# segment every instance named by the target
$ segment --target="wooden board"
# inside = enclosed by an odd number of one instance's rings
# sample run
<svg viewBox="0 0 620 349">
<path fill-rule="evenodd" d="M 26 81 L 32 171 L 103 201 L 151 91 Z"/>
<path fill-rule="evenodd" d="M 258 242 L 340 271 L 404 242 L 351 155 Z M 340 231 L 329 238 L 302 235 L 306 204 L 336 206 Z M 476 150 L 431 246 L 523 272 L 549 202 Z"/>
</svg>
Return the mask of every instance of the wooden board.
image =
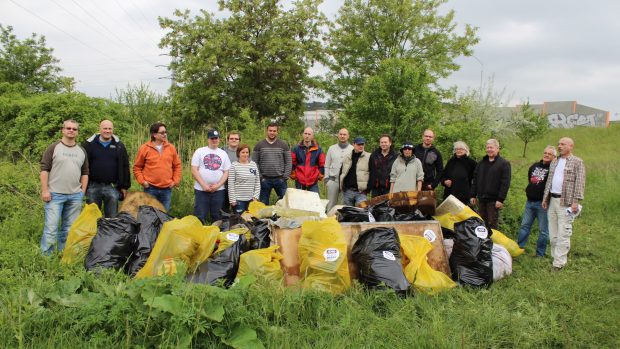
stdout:
<svg viewBox="0 0 620 349">
<path fill-rule="evenodd" d="M 392 227 L 396 229 L 399 234 L 419 236 L 424 236 L 425 232 L 429 230 L 435 234 L 435 239 L 430 244 L 434 247 L 427 256 L 429 264 L 433 269 L 443 272 L 450 277 L 451 274 L 448 261 L 443 245 L 443 236 L 441 232 L 441 228 L 438 221 L 416 221 L 410 222 L 341 223 L 342 231 L 346 242 L 348 246 L 347 253 L 350 274 L 352 279 L 357 279 L 357 269 L 352 260 L 351 253 L 351 249 L 357 240 L 361 232 L 371 228 L 380 227 Z M 285 276 L 285 284 L 292 285 L 299 281 L 300 269 L 300 263 L 298 253 L 298 245 L 301 234 L 301 228 L 293 229 L 283 229 L 275 228 L 273 234 L 274 238 L 274 242 L 280 246 L 280 252 L 284 257 L 281 262 Z"/>
</svg>

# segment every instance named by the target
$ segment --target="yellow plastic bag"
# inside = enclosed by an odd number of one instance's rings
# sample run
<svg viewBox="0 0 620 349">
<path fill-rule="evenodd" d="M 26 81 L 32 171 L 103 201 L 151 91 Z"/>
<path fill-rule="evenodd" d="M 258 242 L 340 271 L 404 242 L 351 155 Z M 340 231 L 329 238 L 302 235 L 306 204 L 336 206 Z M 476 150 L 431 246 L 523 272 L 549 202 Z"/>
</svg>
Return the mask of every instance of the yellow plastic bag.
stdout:
<svg viewBox="0 0 620 349">
<path fill-rule="evenodd" d="M 237 274 L 237 278 L 250 274 L 262 277 L 271 280 L 281 281 L 283 278 L 283 272 L 280 263 L 283 257 L 280 253 L 276 251 L 279 247 L 278 245 L 273 245 L 267 248 L 252 250 L 241 254 L 240 259 L 239 268 Z"/>
<path fill-rule="evenodd" d="M 258 212 L 263 209 L 267 207 L 265 204 L 259 201 L 254 200 L 252 201 L 251 201 L 248 208 L 248 212 L 253 216 L 258 217 Z"/>
<path fill-rule="evenodd" d="M 501 245 L 509 252 L 512 257 L 516 257 L 522 254 L 525 250 L 519 247 L 519 245 L 513 240 L 508 237 L 504 234 L 497 230 L 492 229 L 492 234 L 491 238 L 493 243 Z"/>
<path fill-rule="evenodd" d="M 440 223 L 441 227 L 449 229 L 454 231 L 454 224 L 460 222 L 464 221 L 472 217 L 482 218 L 468 206 L 465 206 L 461 211 L 456 214 L 447 213 L 442 215 L 432 217 Z"/>
<path fill-rule="evenodd" d="M 300 262 L 300 271 L 301 283 L 303 287 L 325 290 L 333 293 L 338 294 L 343 292 L 350 287 L 350 278 L 347 257 L 347 245 L 342 234 L 340 225 L 333 217 L 322 221 L 307 221 L 302 224 L 302 232 L 298 247 Z"/>
<path fill-rule="evenodd" d="M 434 270 L 428 263 L 427 259 L 427 255 L 432 249 L 431 243 L 424 237 L 399 234 L 401 245 L 401 252 L 403 256 L 403 266 L 405 275 L 410 283 L 417 289 L 428 294 L 434 294 L 441 291 L 453 288 L 457 285 L 450 277 L 442 272 Z"/>
<path fill-rule="evenodd" d="M 79 262 L 83 262 L 93 239 L 97 232 L 97 220 L 102 217 L 102 214 L 96 203 L 85 205 L 81 213 L 72 225 L 68 233 L 66 244 L 61 261 L 64 264 L 71 264 Z"/>
<path fill-rule="evenodd" d="M 181 219 L 176 219 L 167 222 L 163 225 L 152 252 L 144 266 L 135 276 L 137 279 L 163 275 L 173 275 L 178 271 L 180 264 L 184 264 L 190 272 L 192 271 L 203 262 L 212 254 L 219 232 L 219 228 L 215 226 L 203 226 L 199 219 L 194 216 L 187 216 Z"/>
<path fill-rule="evenodd" d="M 245 234 L 248 241 L 252 240 L 251 239 L 251 231 L 247 228 L 238 228 L 223 232 L 219 232 L 217 239 L 219 243 L 216 253 L 224 250 L 231 246 L 238 240 L 238 236 Z"/>
</svg>

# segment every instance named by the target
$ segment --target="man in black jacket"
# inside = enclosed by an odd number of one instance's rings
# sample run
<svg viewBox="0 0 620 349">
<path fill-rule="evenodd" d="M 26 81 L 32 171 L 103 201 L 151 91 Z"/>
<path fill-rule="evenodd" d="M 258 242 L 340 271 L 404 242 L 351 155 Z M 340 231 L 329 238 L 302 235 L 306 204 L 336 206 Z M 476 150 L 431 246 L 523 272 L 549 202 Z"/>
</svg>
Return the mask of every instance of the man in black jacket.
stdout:
<svg viewBox="0 0 620 349">
<path fill-rule="evenodd" d="M 486 143 L 486 151 L 487 155 L 478 163 L 474 172 L 472 187 L 472 194 L 471 205 L 479 204 L 479 208 L 478 212 L 483 220 L 493 229 L 498 229 L 499 215 L 499 210 L 503 207 L 503 203 L 506 198 L 510 186 L 511 176 L 511 168 L 510 163 L 499 155 L 499 142 L 495 139 L 489 139 Z"/>
<path fill-rule="evenodd" d="M 437 186 L 439 184 L 443 169 L 443 162 L 441 154 L 438 149 L 434 147 L 433 143 L 435 136 L 433 130 L 428 129 L 423 132 L 423 142 L 414 148 L 414 154 L 422 163 L 424 174 L 424 178 L 422 186 L 422 190 L 434 190 Z"/>
<path fill-rule="evenodd" d="M 542 206 L 542 202 L 551 162 L 556 157 L 556 149 L 552 146 L 547 146 L 544 150 L 543 159 L 535 163 L 529 168 L 528 175 L 528 184 L 525 190 L 527 199 L 518 237 L 518 244 L 523 249 L 527 243 L 534 220 L 538 218 L 539 230 L 539 235 L 536 246 L 536 256 L 540 257 L 544 257 L 549 238 L 548 231 L 548 223 L 547 212 Z"/>
<path fill-rule="evenodd" d="M 88 187 L 86 193 L 87 199 L 87 203 L 96 203 L 100 209 L 103 203 L 104 216 L 107 218 L 116 216 L 118 209 L 118 201 L 124 199 L 128 188 L 130 187 L 130 178 L 129 163 L 127 151 L 124 145 L 117 136 L 113 134 L 113 123 L 109 120 L 104 120 L 100 123 L 99 134 L 95 134 L 81 144 L 86 151 L 89 163 L 89 178 Z"/>
<path fill-rule="evenodd" d="M 392 165 L 397 157 L 396 153 L 392 147 L 392 137 L 386 134 L 382 134 L 379 139 L 379 148 L 374 151 L 370 156 L 369 163 L 369 182 L 367 188 L 370 190 L 373 197 L 388 194 L 390 187 L 390 174 Z"/>
</svg>

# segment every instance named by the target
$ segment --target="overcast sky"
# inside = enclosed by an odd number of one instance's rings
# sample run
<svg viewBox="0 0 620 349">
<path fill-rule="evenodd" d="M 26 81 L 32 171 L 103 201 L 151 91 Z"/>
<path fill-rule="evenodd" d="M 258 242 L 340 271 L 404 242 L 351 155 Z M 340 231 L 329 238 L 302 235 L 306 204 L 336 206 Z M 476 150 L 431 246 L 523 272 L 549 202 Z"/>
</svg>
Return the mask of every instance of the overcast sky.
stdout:
<svg viewBox="0 0 620 349">
<path fill-rule="evenodd" d="M 496 91 L 504 90 L 509 106 L 528 99 L 534 104 L 550 101 L 576 101 L 580 104 L 610 111 L 613 119 L 619 119 L 620 105 L 620 0 L 588 1 L 531 0 L 509 1 L 459 0 L 442 5 L 442 11 L 456 10 L 456 23 L 477 26 L 480 42 L 474 49 L 474 57 L 464 57 L 457 60 L 462 69 L 440 83 L 445 86 L 456 86 L 461 90 L 480 88 L 481 80 L 486 82 L 492 77 Z M 171 17 L 175 8 L 190 9 L 195 15 L 201 8 L 213 13 L 218 12 L 217 1 L 122 0 L 0 0 L 0 24 L 13 26 L 16 34 L 22 39 L 34 32 L 45 36 L 66 75 L 76 78 L 78 90 L 92 96 L 108 97 L 116 95 L 114 90 L 142 82 L 149 84 L 153 90 L 164 93 L 170 83 L 165 65 L 170 61 L 165 52 L 157 47 L 163 33 L 158 24 L 157 16 Z M 342 1 L 326 1 L 320 8 L 332 20 Z"/>
</svg>

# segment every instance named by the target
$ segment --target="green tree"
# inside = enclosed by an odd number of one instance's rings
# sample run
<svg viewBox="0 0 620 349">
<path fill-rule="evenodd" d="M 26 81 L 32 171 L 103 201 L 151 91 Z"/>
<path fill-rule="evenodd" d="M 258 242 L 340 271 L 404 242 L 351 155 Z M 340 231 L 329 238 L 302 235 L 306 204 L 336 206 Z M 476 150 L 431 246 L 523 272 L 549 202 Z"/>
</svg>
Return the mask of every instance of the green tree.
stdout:
<svg viewBox="0 0 620 349">
<path fill-rule="evenodd" d="M 410 59 L 425 67 L 426 71 L 435 78 L 446 77 L 452 72 L 458 70 L 459 66 L 453 61 L 460 55 L 472 55 L 472 48 L 479 40 L 476 36 L 476 28 L 466 24 L 462 34 L 457 33 L 453 10 L 443 15 L 438 14 L 438 9 L 446 0 L 346 0 L 340 10 L 335 24 L 329 32 L 328 45 L 329 61 L 327 65 L 330 69 L 327 88 L 333 99 L 345 103 L 355 97 L 359 89 L 367 77 L 374 75 L 383 60 L 390 58 L 405 58 Z"/>
<path fill-rule="evenodd" d="M 0 139 L 1 154 L 15 159 L 23 157 L 35 162 L 38 160 L 47 146 L 61 137 L 60 129 L 64 120 L 73 119 L 80 122 L 79 143 L 97 131 L 99 122 L 104 119 L 112 119 L 115 123 L 115 133 L 126 134 L 126 123 L 123 118 L 121 105 L 102 98 L 92 98 L 80 93 L 73 92 L 71 93 L 46 93 L 27 96 L 16 96 L 10 99 L 0 95 L 0 116 L 5 119 L 4 113 L 8 112 L 10 119 L 3 124 L 4 134 Z"/>
<path fill-rule="evenodd" d="M 525 157 L 527 145 L 532 141 L 542 138 L 550 129 L 548 121 L 546 118 L 532 109 L 528 101 L 520 107 L 517 111 L 512 113 L 512 123 L 516 135 L 523 141 L 524 145 L 522 157 Z"/>
<path fill-rule="evenodd" d="M 340 125 L 346 125 L 352 136 L 364 136 L 372 145 L 380 134 L 385 133 L 392 135 L 396 144 L 406 140 L 414 140 L 415 135 L 421 135 L 423 130 L 434 125 L 440 110 L 440 104 L 437 94 L 429 87 L 434 80 L 424 67 L 415 65 L 411 60 L 401 59 L 387 59 L 381 63 L 376 75 L 369 77 L 363 85 L 358 95 L 346 108 L 340 120 Z"/>
<path fill-rule="evenodd" d="M 20 41 L 13 33 L 13 27 L 0 25 L 0 85 L 18 85 L 11 88 L 0 86 L 0 92 L 10 89 L 17 89 L 27 93 L 59 92 L 72 90 L 74 82 L 72 78 L 60 76 L 61 68 L 57 65 L 60 61 L 52 55 L 53 49 L 46 47 L 45 37 L 34 34 L 30 37 Z"/>
<path fill-rule="evenodd" d="M 189 12 L 175 11 L 176 19 L 162 18 L 160 22 L 161 27 L 169 31 L 161 41 L 160 46 L 169 50 L 172 61 L 169 67 L 172 73 L 173 85 L 170 91 L 172 107 L 184 120 L 206 124 L 214 124 L 220 119 L 237 117 L 244 110 L 250 110 L 254 119 L 298 117 L 302 114 L 305 91 L 317 84 L 309 74 L 309 68 L 322 57 L 322 48 L 320 40 L 321 28 L 325 21 L 324 17 L 318 10 L 319 0 L 296 1 L 285 9 L 279 0 L 219 0 L 220 10 L 230 12 L 228 17 L 219 19 L 205 11 L 191 19 Z"/>
</svg>

